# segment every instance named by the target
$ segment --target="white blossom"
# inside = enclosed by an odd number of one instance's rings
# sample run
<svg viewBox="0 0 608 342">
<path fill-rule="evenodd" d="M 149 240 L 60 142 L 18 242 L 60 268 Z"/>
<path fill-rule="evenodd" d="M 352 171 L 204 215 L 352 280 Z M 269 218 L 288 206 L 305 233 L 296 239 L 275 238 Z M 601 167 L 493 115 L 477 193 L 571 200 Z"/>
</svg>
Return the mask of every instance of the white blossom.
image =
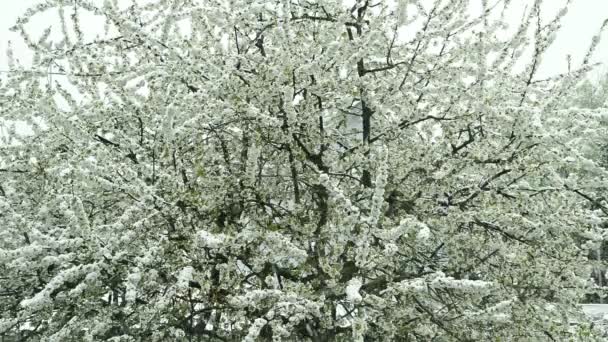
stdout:
<svg viewBox="0 0 608 342">
<path fill-rule="evenodd" d="M 362 285 L 362 284 L 361 280 L 357 278 L 352 278 L 348 283 L 345 290 L 347 298 L 347 300 L 353 303 L 357 303 L 361 302 L 362 298 L 361 294 L 359 292 Z"/>
</svg>

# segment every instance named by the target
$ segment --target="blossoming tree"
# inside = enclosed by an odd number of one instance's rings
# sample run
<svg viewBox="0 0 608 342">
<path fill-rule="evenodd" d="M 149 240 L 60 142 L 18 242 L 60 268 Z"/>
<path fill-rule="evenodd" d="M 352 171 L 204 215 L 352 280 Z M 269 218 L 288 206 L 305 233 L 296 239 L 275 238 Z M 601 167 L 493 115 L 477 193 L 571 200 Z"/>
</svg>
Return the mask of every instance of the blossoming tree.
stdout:
<svg viewBox="0 0 608 342">
<path fill-rule="evenodd" d="M 597 111 L 606 111 L 606 105 L 604 104 L 607 98 L 608 84 L 608 76 L 602 72 L 594 83 L 587 78 L 573 90 L 571 95 L 572 99 L 567 102 L 566 106 L 596 110 Z M 594 285 L 590 290 L 594 290 L 586 296 L 586 301 L 590 303 L 604 303 L 606 295 L 606 277 L 607 265 L 606 260 L 608 249 L 605 239 L 597 245 L 590 253 L 589 258 L 592 260 Z M 593 140 L 586 149 L 585 157 L 590 160 L 593 164 L 598 165 L 604 168 L 608 167 L 608 146 L 604 135 L 604 140 Z M 605 128 L 606 120 L 600 122 Z M 606 228 L 606 221 L 601 224 Z M 590 206 L 598 207 L 590 202 Z"/>
<path fill-rule="evenodd" d="M 568 91 L 590 67 L 589 59 L 598 41 L 596 36 L 582 65 L 550 80 L 536 79 L 543 54 L 555 36 L 565 9 L 549 20 L 541 20 L 542 1 L 534 1 L 518 26 L 507 28 L 505 16 L 511 1 L 484 1 L 476 14 L 467 0 L 403 0 L 395 4 L 363 0 L 348 4 L 334 0 L 134 1 L 125 7 L 115 1 L 49 0 L 28 10 L 14 27 L 35 54 L 31 67 L 15 62 L 0 91 L 0 109 L 6 125 L 21 119 L 31 124 L 33 135 L 18 135 L 9 127 L 0 154 L 0 332 L 26 340 L 61 341 L 200 341 L 205 340 L 486 341 L 594 339 L 576 305 L 588 286 L 587 250 L 604 237 L 598 221 L 607 205 L 600 195 L 607 174 L 583 157 L 582 146 L 601 137 L 598 112 L 557 110 Z M 38 37 L 30 36 L 27 26 L 40 12 L 57 12 L 61 24 Z M 89 40 L 83 15 L 103 20 L 104 34 Z M 576 329 L 568 326 L 572 318 L 582 323 Z"/>
</svg>

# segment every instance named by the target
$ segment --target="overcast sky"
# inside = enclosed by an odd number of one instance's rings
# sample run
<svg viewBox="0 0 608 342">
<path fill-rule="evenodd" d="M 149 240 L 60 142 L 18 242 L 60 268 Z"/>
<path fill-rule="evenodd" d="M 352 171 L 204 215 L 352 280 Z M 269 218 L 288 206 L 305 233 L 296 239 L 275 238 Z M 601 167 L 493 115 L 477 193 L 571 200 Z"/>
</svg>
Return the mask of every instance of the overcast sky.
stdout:
<svg viewBox="0 0 608 342">
<path fill-rule="evenodd" d="M 575 65 L 581 61 L 593 35 L 597 32 L 603 20 L 608 17 L 608 0 L 574 0 L 566 17 L 563 22 L 562 28 L 556 41 L 543 61 L 539 74 L 541 78 L 554 74 L 565 72 L 567 68 L 566 55 L 571 54 Z M 29 7 L 40 2 L 40 0 L 0 0 L 0 70 L 6 70 L 6 47 L 9 40 L 18 42 L 19 38 L 8 30 L 19 16 Z M 595 60 L 608 64 L 608 34 L 606 34 L 595 55 Z M 552 10 L 558 10 L 565 0 L 546 0 L 544 12 L 548 13 Z M 14 43 L 16 58 L 27 59 L 24 50 L 20 48 L 18 43 Z M 535 0 L 515 0 L 516 6 L 523 8 L 526 5 L 531 5 Z M 45 18 L 39 16 L 38 26 L 33 28 L 40 32 L 49 23 L 41 23 Z M 521 14 L 516 14 L 512 20 L 515 25 L 521 17 Z M 608 70 L 608 66 L 602 68 L 599 70 Z M 480 0 L 470 0 L 474 2 Z"/>
</svg>

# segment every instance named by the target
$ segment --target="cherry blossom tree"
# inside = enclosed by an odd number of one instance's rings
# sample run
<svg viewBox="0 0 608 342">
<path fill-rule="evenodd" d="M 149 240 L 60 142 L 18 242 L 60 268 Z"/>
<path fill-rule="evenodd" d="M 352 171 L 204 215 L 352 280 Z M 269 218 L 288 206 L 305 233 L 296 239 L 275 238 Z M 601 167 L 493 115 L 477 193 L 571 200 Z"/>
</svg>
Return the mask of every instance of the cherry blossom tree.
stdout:
<svg viewBox="0 0 608 342">
<path fill-rule="evenodd" d="M 506 18 L 510 0 L 482 1 L 479 12 L 466 0 L 402 0 L 394 4 L 379 1 L 293 0 L 177 0 L 133 1 L 127 6 L 111 0 L 49 0 L 28 10 L 13 28 L 35 54 L 31 67 L 13 60 L 0 92 L 0 109 L 6 126 L 25 120 L 34 132 L 25 136 L 8 127 L 0 154 L 0 333 L 28 341 L 221 341 L 243 340 L 344 341 L 523 341 L 600 340 L 576 306 L 591 285 L 587 254 L 605 237 L 600 218 L 608 211 L 603 194 L 608 174 L 586 157 L 585 146 L 601 139 L 603 111 L 561 109 L 570 89 L 592 66 L 589 61 L 600 38 L 593 37 L 583 64 L 546 81 L 536 77 L 543 55 L 554 38 L 566 8 L 547 21 L 541 14 L 542 0 L 533 1 L 519 24 L 509 28 Z M 29 33 L 28 24 L 53 11 L 60 22 L 38 37 Z M 103 23 L 103 34 L 89 39 L 87 17 Z"/>
<path fill-rule="evenodd" d="M 566 107 L 570 106 L 572 107 L 604 111 L 606 110 L 605 102 L 608 97 L 607 93 L 608 89 L 608 75 L 602 73 L 593 81 L 587 78 L 578 85 L 571 94 L 572 99 L 566 103 Z M 587 296 L 586 301 L 590 303 L 604 303 L 606 295 L 606 276 L 607 266 L 606 259 L 608 256 L 608 245 L 603 240 L 594 250 L 590 251 L 590 258 L 592 262 L 595 285 L 592 290 Z M 595 139 L 591 140 L 586 149 L 585 157 L 597 165 L 604 168 L 608 168 L 608 144 L 604 135 L 604 139 Z M 589 205 L 598 209 L 597 205 L 590 203 Z M 606 121 L 601 121 L 599 124 L 606 125 Z M 601 223 L 606 228 L 606 221 Z"/>
</svg>

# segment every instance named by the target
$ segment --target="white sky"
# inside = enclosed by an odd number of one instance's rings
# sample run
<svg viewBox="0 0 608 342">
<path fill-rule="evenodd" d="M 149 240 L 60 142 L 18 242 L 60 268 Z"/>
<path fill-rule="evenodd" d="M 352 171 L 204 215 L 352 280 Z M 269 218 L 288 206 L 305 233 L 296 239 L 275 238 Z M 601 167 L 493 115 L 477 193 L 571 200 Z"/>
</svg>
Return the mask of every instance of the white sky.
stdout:
<svg viewBox="0 0 608 342">
<path fill-rule="evenodd" d="M 571 54 L 574 67 L 582 60 L 592 36 L 596 34 L 603 20 L 608 17 L 608 0 L 573 0 L 570 10 L 562 23 L 562 28 L 555 43 L 550 49 L 544 59 L 538 77 L 542 78 L 567 71 L 566 55 Z M 15 58 L 28 60 L 28 56 L 24 49 L 19 46 L 20 39 L 16 34 L 9 32 L 9 28 L 22 13 L 29 7 L 40 2 L 42 0 L 0 0 L 0 70 L 7 70 L 6 48 L 9 40 L 14 41 L 15 53 Z M 595 55 L 595 60 L 607 64 L 599 69 L 608 71 L 608 35 L 606 33 Z M 544 9 L 545 13 L 560 9 L 565 0 L 545 0 Z M 40 32 L 51 23 L 44 23 L 44 17 L 37 17 L 35 31 Z M 515 0 L 516 5 L 522 8 L 526 5 L 531 6 L 534 0 Z M 522 16 L 518 12 L 513 18 L 513 24 L 517 23 Z M 477 2 L 480 0 L 469 0 Z"/>
</svg>

